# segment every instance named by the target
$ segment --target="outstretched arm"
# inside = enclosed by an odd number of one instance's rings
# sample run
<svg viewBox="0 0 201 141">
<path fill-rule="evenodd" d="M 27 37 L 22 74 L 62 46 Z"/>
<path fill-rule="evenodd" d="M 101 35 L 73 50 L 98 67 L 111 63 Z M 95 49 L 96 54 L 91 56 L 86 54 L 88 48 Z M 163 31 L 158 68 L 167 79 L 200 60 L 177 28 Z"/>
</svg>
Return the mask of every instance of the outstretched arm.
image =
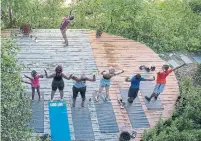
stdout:
<svg viewBox="0 0 201 141">
<path fill-rule="evenodd" d="M 131 79 L 128 77 L 126 77 L 125 81 L 127 82 L 131 82 Z"/>
<path fill-rule="evenodd" d="M 54 73 L 50 75 L 48 75 L 46 69 L 45 71 L 44 69 L 46 78 L 52 78 L 57 74 Z"/>
<path fill-rule="evenodd" d="M 71 78 L 76 81 L 81 81 L 81 79 L 73 75 L 72 74 Z"/>
<path fill-rule="evenodd" d="M 73 74 L 71 74 L 68 76 L 66 76 L 63 72 L 62 75 L 65 79 L 70 80 L 71 79 Z"/>
<path fill-rule="evenodd" d="M 105 70 L 101 72 L 101 74 L 102 76 L 104 72 L 107 72 Z"/>
<path fill-rule="evenodd" d="M 22 82 L 26 83 L 31 85 L 33 83 L 22 80 Z"/>
<path fill-rule="evenodd" d="M 32 78 L 26 75 L 24 75 L 25 77 L 31 80 L 32 80 Z"/>
<path fill-rule="evenodd" d="M 141 81 L 154 81 L 155 79 L 154 75 L 152 79 L 144 79 Z"/>
<path fill-rule="evenodd" d="M 123 70 L 120 72 L 114 74 L 117 75 L 124 73 L 123 72 L 125 71 Z"/>
<path fill-rule="evenodd" d="M 182 65 L 172 69 L 174 71 L 186 65 L 185 63 Z"/>
<path fill-rule="evenodd" d="M 94 74 L 92 79 L 87 77 L 86 80 L 94 82 L 95 80 L 96 82 L 96 76 Z"/>
</svg>

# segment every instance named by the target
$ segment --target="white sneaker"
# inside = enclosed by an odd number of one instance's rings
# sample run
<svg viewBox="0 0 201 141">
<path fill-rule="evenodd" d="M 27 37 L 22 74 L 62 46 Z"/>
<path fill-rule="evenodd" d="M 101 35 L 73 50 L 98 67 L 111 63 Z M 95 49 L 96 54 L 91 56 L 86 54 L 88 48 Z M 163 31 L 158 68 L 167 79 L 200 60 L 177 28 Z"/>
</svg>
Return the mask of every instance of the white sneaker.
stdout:
<svg viewBox="0 0 201 141">
<path fill-rule="evenodd" d="M 96 96 L 95 99 L 96 102 L 98 102 L 98 96 Z"/>
<path fill-rule="evenodd" d="M 105 98 L 106 101 L 110 101 L 110 99 L 109 98 Z"/>
</svg>

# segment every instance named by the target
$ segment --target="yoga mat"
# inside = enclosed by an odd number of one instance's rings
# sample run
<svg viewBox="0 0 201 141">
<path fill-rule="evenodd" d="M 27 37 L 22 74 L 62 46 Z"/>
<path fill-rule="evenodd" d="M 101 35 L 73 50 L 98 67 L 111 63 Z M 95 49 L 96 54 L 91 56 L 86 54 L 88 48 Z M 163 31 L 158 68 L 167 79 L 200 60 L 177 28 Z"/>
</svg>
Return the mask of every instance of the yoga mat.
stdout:
<svg viewBox="0 0 201 141">
<path fill-rule="evenodd" d="M 155 98 L 151 98 L 153 99 L 149 102 L 145 99 L 145 95 L 146 96 L 150 97 L 153 92 L 155 85 L 155 83 L 150 81 L 141 81 L 140 88 L 141 93 L 143 96 L 145 103 L 146 107 L 147 105 L 148 110 L 162 110 L 164 109 L 159 97 L 158 97 L 156 101 Z"/>
<path fill-rule="evenodd" d="M 125 101 L 125 107 L 128 114 L 129 119 L 133 128 L 148 128 L 150 126 L 144 111 L 138 97 L 137 96 L 135 100 L 134 100 L 132 104 L 131 104 L 127 102 L 128 96 L 128 89 L 122 89 L 121 88 L 120 93 L 122 97 L 124 103 Z"/>
<path fill-rule="evenodd" d="M 41 101 L 36 100 L 32 102 L 31 103 L 30 108 L 31 106 L 32 114 L 32 119 L 34 121 L 29 124 L 30 129 L 31 128 L 33 128 L 35 133 L 44 133 L 44 102 L 42 98 Z"/>
<path fill-rule="evenodd" d="M 91 121 L 89 110 L 87 104 L 88 103 L 85 103 L 85 107 L 81 107 L 81 100 L 77 98 L 76 102 L 76 106 L 71 108 L 72 112 L 72 117 L 74 129 L 75 139 L 77 141 L 92 141 L 96 140 L 94 138 L 94 134 Z"/>
<path fill-rule="evenodd" d="M 68 115 L 66 107 L 66 103 L 61 101 L 53 101 L 48 103 L 49 111 L 50 124 L 51 136 L 51 141 L 71 141 L 70 130 L 69 128 Z"/>
<path fill-rule="evenodd" d="M 113 110 L 113 106 L 112 106 L 111 102 L 106 101 L 101 98 L 100 98 L 99 102 L 95 102 L 96 111 L 99 125 L 99 128 L 102 133 L 114 133 L 119 132 L 119 130 L 116 119 L 115 114 Z"/>
</svg>

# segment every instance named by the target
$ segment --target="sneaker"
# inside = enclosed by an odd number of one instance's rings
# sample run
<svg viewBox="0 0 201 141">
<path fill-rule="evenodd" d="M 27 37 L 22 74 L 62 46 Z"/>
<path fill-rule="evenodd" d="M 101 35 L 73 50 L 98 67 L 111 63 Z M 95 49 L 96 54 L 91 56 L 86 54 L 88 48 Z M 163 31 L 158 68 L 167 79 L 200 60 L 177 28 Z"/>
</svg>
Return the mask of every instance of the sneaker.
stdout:
<svg viewBox="0 0 201 141">
<path fill-rule="evenodd" d="M 145 98 L 149 103 L 151 99 L 149 97 L 145 96 Z"/>
<path fill-rule="evenodd" d="M 96 102 L 98 102 L 98 96 L 96 96 L 95 99 Z"/>
<path fill-rule="evenodd" d="M 124 109 L 124 105 L 122 103 L 120 107 L 122 109 Z"/>
<path fill-rule="evenodd" d="M 109 98 L 105 98 L 105 101 L 110 101 L 110 99 Z"/>
<path fill-rule="evenodd" d="M 33 98 L 32 101 L 33 102 L 34 102 Z"/>
<path fill-rule="evenodd" d="M 53 102 L 53 100 L 50 100 L 50 102 Z"/>
<path fill-rule="evenodd" d="M 62 97 L 61 101 L 63 102 L 64 100 Z"/>
<path fill-rule="evenodd" d="M 72 106 L 75 107 L 75 102 L 73 102 Z"/>
<path fill-rule="evenodd" d="M 81 102 L 81 107 L 84 107 L 84 102 Z"/>
</svg>

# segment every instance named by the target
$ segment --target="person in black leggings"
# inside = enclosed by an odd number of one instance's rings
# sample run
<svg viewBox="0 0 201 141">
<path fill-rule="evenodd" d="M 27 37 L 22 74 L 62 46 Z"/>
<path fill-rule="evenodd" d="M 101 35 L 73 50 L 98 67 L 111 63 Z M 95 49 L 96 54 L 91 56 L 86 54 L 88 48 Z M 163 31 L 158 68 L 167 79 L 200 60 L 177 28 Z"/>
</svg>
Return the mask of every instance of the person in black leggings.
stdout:
<svg viewBox="0 0 201 141">
<path fill-rule="evenodd" d="M 63 100 L 63 98 L 64 92 L 63 94 L 64 84 L 63 77 L 68 80 L 70 80 L 72 76 L 72 74 L 68 77 L 63 73 L 62 72 L 63 70 L 61 65 L 58 65 L 55 70 L 55 73 L 52 74 L 48 76 L 47 72 L 46 71 L 47 70 L 44 70 L 45 72 L 46 78 L 53 78 L 52 85 L 51 100 L 52 101 L 56 92 L 57 89 L 59 89 L 61 100 Z"/>
<path fill-rule="evenodd" d="M 86 88 L 86 81 L 92 81 L 92 82 L 96 81 L 96 78 L 94 74 L 92 79 L 91 79 L 83 75 L 79 78 L 75 76 L 72 76 L 72 78 L 75 82 L 72 89 L 73 91 L 73 107 L 75 107 L 75 104 L 78 93 L 80 92 L 82 99 L 82 101 L 81 106 L 84 107 L 85 98 Z"/>
</svg>

